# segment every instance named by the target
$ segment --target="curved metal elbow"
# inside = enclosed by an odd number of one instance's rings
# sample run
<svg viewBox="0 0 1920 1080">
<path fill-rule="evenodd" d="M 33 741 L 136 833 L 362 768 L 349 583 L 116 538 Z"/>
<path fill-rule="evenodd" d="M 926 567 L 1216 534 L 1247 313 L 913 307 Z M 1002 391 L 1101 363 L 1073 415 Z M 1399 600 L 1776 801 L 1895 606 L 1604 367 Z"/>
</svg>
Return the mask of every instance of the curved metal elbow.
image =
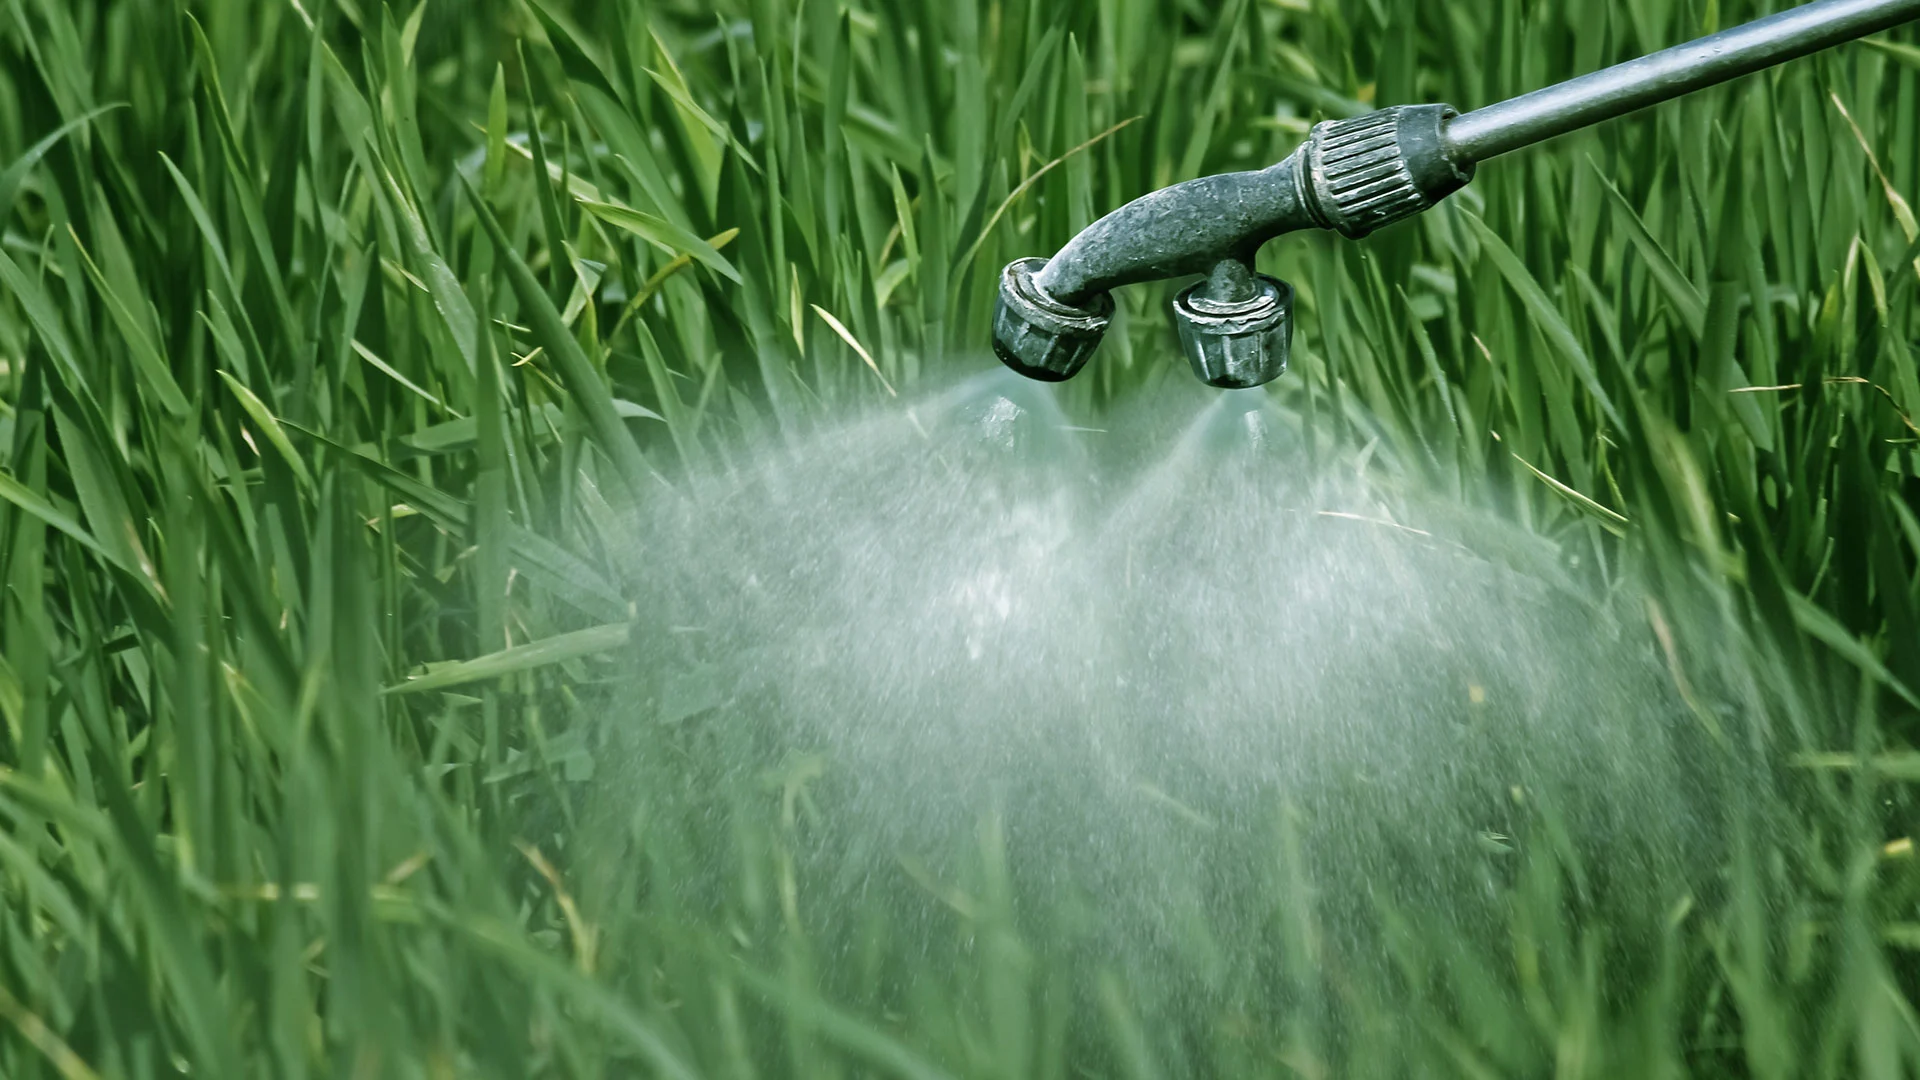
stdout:
<svg viewBox="0 0 1920 1080">
<path fill-rule="evenodd" d="M 1034 284 L 1062 304 L 1084 307 L 1098 295 L 1126 285 L 1186 275 L 1207 273 L 1224 258 L 1249 262 L 1263 243 L 1288 232 L 1316 227 L 1301 186 L 1300 152 L 1266 169 L 1201 177 L 1149 193 L 1085 228 L 1034 274 Z"/>
<path fill-rule="evenodd" d="M 1004 270 L 994 330 L 996 354 L 1009 366 L 1030 377 L 1057 382 L 1076 374 L 1091 356 L 1112 317 L 1111 290 L 1125 285 L 1192 274 L 1209 275 L 1175 300 L 1174 309 L 1184 347 L 1198 377 L 1211 385 L 1236 388 L 1261 385 L 1284 372 L 1291 348 L 1292 288 L 1252 269 L 1258 249 L 1273 237 L 1308 228 L 1332 229 L 1354 239 L 1428 209 L 1472 179 L 1473 163 L 1456 155 L 1444 135 L 1455 110 L 1443 105 L 1397 107 L 1315 126 L 1307 142 L 1282 162 L 1265 169 L 1199 178 L 1150 193 L 1091 224 L 1050 259 L 1021 259 Z"/>
</svg>

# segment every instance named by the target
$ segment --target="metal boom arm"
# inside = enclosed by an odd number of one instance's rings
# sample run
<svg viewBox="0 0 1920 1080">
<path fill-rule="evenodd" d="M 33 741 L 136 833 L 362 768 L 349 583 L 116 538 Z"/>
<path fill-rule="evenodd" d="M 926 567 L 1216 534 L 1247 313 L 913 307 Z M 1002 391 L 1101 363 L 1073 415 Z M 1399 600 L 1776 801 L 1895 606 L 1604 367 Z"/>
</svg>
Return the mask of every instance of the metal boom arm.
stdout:
<svg viewBox="0 0 1920 1080">
<path fill-rule="evenodd" d="M 1470 112 L 1452 121 L 1445 135 L 1455 155 L 1479 162 L 1832 47 L 1920 18 L 1920 0 L 1818 0 L 1678 46 Z"/>
</svg>

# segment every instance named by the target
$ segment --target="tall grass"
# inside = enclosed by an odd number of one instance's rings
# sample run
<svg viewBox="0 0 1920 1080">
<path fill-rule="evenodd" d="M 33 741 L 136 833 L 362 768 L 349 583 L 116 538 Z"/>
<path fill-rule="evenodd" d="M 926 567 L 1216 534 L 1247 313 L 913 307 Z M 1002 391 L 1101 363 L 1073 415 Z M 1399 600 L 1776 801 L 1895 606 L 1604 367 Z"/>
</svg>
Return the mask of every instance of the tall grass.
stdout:
<svg viewBox="0 0 1920 1080">
<path fill-rule="evenodd" d="M 779 792 L 735 808 L 740 891 L 723 913 L 676 902 L 675 882 L 714 856 L 656 839 L 606 860 L 588 804 L 602 737 L 582 702 L 650 616 L 632 606 L 609 529 L 743 436 L 795 436 L 845 406 L 983 365 L 996 270 L 1013 256 L 1048 253 L 1105 209 L 1173 180 L 1276 161 L 1317 118 L 1424 99 L 1471 107 L 1764 13 L 1766 0 L 1120 0 L 915 3 L 878 0 L 274 0 L 8 0 L 0 9 L 0 954 L 0 1073 L 7 1076 L 1060 1075 L 1179 1069 L 1117 975 L 1077 985 L 1024 946 L 984 830 L 969 933 L 995 945 L 921 979 L 911 1001 L 825 992 L 806 924 L 774 898 L 799 888 Z M 1654 611 L 1680 691 L 1733 748 L 1775 766 L 1799 800 L 1791 826 L 1739 839 L 1713 893 L 1672 919 L 1665 973 L 1619 999 L 1594 959 L 1605 932 L 1560 895 L 1549 855 L 1516 886 L 1514 953 L 1466 960 L 1409 931 L 1401 955 L 1432 1006 L 1418 1016 L 1362 1016 L 1337 1046 L 1300 1024 L 1212 1022 L 1186 1068 L 1275 1075 L 1920 1075 L 1920 877 L 1910 843 L 1920 762 L 1920 395 L 1913 296 L 1920 281 L 1920 40 L 1908 29 L 1495 163 L 1446 208 L 1360 244 L 1293 237 L 1263 256 L 1302 296 L 1296 371 L 1272 391 L 1313 425 L 1314 452 L 1495 503 L 1601 585 L 1632 567 L 1694 603 Z M 1178 362 L 1158 288 L 1138 288 L 1069 406 L 1089 414 L 1156 388 Z M 1287 978 L 1310 980 L 1313 950 L 1299 948 Z"/>
</svg>

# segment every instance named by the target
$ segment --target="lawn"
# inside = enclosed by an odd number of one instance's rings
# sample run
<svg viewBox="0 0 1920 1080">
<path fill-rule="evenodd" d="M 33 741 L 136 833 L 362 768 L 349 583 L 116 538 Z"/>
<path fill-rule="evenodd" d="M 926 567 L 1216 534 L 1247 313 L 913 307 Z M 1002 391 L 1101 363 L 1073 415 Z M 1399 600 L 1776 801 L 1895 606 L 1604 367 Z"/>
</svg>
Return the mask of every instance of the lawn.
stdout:
<svg viewBox="0 0 1920 1080">
<path fill-rule="evenodd" d="M 1022 722 L 1069 697 L 1050 637 L 1005 671 L 1043 684 L 986 683 L 934 658 L 914 582 L 876 572 L 872 598 L 831 605 L 873 555 L 831 509 L 934 556 L 981 559 L 985 513 L 953 499 L 1035 482 L 1071 498 L 1089 472 L 1146 492 L 1208 397 L 1187 376 L 1165 308 L 1177 283 L 1130 288 L 1090 370 L 1025 411 L 1051 419 L 1012 464 L 934 414 L 983 386 L 998 271 L 1158 186 L 1279 161 L 1319 119 L 1427 100 L 1471 108 L 1767 13 L 1783 0 L 1073 0 L 6 0 L 0 34 L 0 1077 L 1057 1076 L 1920 1077 L 1920 318 L 1920 34 L 1911 26 L 1494 162 L 1441 209 L 1360 242 L 1296 235 L 1261 257 L 1300 294 L 1293 371 L 1258 397 L 1288 456 L 1222 450 L 1134 523 L 1147 550 L 1203 570 L 1134 596 L 1132 548 L 1106 547 L 1020 586 L 1051 604 L 1026 631 L 1138 625 L 1088 647 L 1141 682 L 1070 719 L 1084 735 L 1107 721 L 1182 776 L 1118 791 Z M 1201 721 L 1285 697 L 1286 658 L 1207 685 L 1155 671 L 1156 642 L 1192 658 L 1223 568 L 1254 567 L 1222 605 L 1261 642 L 1288 640 L 1286 553 L 1336 577 L 1376 554 L 1409 577 L 1353 575 L 1353 595 L 1301 609 L 1363 644 L 1334 665 L 1385 739 L 1306 741 L 1298 761 L 1367 766 L 1223 784 L 1220 769 L 1274 730 L 1250 721 L 1231 745 Z M 1338 479 L 1346 541 L 1291 518 L 1287 473 Z M 930 708 L 933 735 L 872 736 L 870 702 Z M 1460 784 L 1503 796 L 1498 823 L 1449 818 Z M 779 566 L 798 592 L 735 600 L 746 566 Z M 1089 848 L 1061 820 L 1130 822 L 1126 845 Z M 1451 658 L 1398 669 L 1408 626 Z M 1619 716 L 1661 716 L 1659 746 L 1641 741 Z"/>
</svg>

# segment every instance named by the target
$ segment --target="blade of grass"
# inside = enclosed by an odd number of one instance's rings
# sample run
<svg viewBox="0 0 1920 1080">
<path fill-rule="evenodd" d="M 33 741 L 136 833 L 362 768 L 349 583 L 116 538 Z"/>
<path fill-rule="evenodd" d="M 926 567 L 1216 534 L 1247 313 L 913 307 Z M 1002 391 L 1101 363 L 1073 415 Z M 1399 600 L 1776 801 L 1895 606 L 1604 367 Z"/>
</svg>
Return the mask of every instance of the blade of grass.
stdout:
<svg viewBox="0 0 1920 1080">
<path fill-rule="evenodd" d="M 737 269 L 721 255 L 713 244 L 664 219 L 623 206 L 580 199 L 581 205 L 599 219 L 631 233 L 676 258 L 692 258 L 721 276 L 737 284 L 742 280 Z"/>
<path fill-rule="evenodd" d="M 1623 426 L 1620 415 L 1601 384 L 1591 359 L 1538 282 L 1514 253 L 1476 214 L 1464 209 L 1458 212 L 1479 241 L 1482 249 L 1517 295 L 1546 338 L 1569 363 L 1610 422 L 1617 427 Z"/>
<path fill-rule="evenodd" d="M 628 640 L 630 624 L 622 622 L 557 635 L 524 645 L 514 646 L 469 660 L 429 666 L 426 672 L 386 689 L 385 693 L 414 693 L 442 690 L 609 652 L 624 646 Z"/>
<path fill-rule="evenodd" d="M 834 315 L 825 309 L 816 304 L 811 307 L 816 313 L 844 342 L 850 346 L 879 380 L 890 397 L 897 397 L 898 393 L 882 372 L 872 355 Z"/>
<path fill-rule="evenodd" d="M 51 149 L 70 134 L 108 112 L 127 107 L 125 103 L 115 103 L 99 107 L 66 123 L 36 143 L 0 173 L 0 225 L 10 218 L 16 196 L 26 178 Z"/>
<path fill-rule="evenodd" d="M 610 390 L 563 322 L 558 310 L 512 246 L 496 219 L 471 186 L 462 181 L 463 189 L 504 261 L 509 281 L 531 318 L 537 339 L 553 358 L 568 390 L 589 421 L 599 441 L 629 492 L 637 499 L 648 490 L 651 472 L 615 409 Z"/>
<path fill-rule="evenodd" d="M 314 480 L 305 463 L 294 448 L 279 420 L 253 392 L 226 371 L 222 370 L 217 372 L 246 412 L 260 428 L 269 442 L 284 458 L 300 482 L 308 488 L 314 487 Z"/>
<path fill-rule="evenodd" d="M 1697 287 L 1685 277 L 1668 253 L 1651 234 L 1644 222 L 1615 184 L 1601 171 L 1599 165 L 1589 156 L 1586 161 L 1607 194 L 1622 229 L 1646 263 L 1650 272 L 1688 331 L 1696 340 L 1701 337 L 1706 319 L 1706 301 Z"/>
</svg>

